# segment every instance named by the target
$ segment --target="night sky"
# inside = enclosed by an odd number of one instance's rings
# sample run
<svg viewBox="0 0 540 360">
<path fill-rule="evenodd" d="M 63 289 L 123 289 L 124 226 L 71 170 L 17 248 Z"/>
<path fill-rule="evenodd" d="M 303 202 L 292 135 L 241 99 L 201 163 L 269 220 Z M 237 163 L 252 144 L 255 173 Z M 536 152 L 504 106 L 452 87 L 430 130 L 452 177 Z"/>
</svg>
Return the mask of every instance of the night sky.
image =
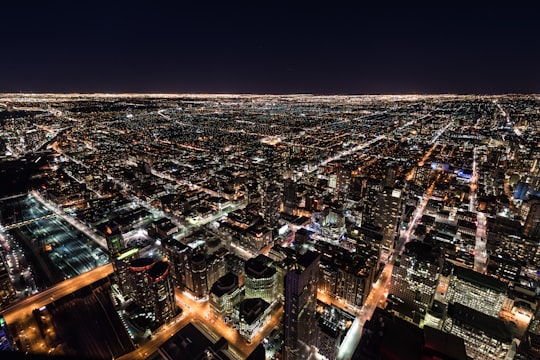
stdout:
<svg viewBox="0 0 540 360">
<path fill-rule="evenodd" d="M 333 1 L 326 1 L 323 6 L 269 5 L 276 3 L 252 1 L 253 5 L 217 5 L 211 2 L 198 1 L 199 5 L 170 5 L 163 1 L 102 2 L 74 0 L 70 2 L 48 1 L 11 1 L 0 8 L 0 92 L 39 92 L 238 93 L 278 94 L 287 93 L 342 94 L 453 93 L 465 94 L 540 93 L 540 8 L 464 7 L 332 7 Z"/>
</svg>

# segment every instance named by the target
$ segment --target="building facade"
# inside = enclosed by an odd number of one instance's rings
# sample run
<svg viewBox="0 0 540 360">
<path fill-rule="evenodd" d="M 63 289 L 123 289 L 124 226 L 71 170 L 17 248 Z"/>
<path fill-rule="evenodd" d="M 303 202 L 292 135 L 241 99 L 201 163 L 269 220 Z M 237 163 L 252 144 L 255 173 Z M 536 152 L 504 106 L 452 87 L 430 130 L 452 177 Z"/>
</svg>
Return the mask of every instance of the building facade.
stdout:
<svg viewBox="0 0 540 360">
<path fill-rule="evenodd" d="M 310 359 L 313 355 L 317 337 L 317 321 L 316 316 L 317 290 L 320 255 L 317 252 L 309 251 L 304 254 L 299 256 L 296 261 L 287 272 L 285 279 L 284 335 L 284 343 L 283 360 L 304 359 Z"/>
</svg>

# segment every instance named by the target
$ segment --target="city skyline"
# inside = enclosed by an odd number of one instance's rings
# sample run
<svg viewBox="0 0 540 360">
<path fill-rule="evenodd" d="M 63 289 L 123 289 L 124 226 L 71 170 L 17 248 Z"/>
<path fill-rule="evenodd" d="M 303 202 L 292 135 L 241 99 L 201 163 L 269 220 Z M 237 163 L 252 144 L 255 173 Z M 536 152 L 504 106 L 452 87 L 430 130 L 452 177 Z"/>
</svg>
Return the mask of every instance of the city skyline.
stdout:
<svg viewBox="0 0 540 360">
<path fill-rule="evenodd" d="M 540 111 L 538 95 L 459 96 L 455 95 L 318 96 L 308 95 L 280 95 L 0 94 L 0 349 L 40 354 L 129 359 L 162 359 L 211 354 L 217 359 L 427 359 L 537 359 L 539 354 L 540 256 Z"/>
</svg>

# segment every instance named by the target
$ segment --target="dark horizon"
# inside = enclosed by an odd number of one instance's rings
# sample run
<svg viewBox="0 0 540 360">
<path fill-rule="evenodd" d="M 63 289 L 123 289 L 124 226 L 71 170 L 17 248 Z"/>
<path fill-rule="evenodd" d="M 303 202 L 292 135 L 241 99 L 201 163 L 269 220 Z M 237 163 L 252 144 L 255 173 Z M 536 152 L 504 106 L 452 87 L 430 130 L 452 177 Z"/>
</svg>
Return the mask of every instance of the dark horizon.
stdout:
<svg viewBox="0 0 540 360">
<path fill-rule="evenodd" d="M 540 49 L 537 45 L 540 32 L 536 8 L 502 7 L 467 8 L 449 7 L 398 7 L 388 8 L 363 6 L 347 7 L 302 7 L 298 5 L 195 5 L 146 4 L 139 2 L 86 5 L 54 2 L 44 5 L 4 5 L 5 14 L 0 29 L 6 36 L 3 41 L 4 56 L 0 57 L 0 92 L 65 93 L 99 93 L 300 94 L 349 95 L 402 94 L 540 94 Z"/>
</svg>

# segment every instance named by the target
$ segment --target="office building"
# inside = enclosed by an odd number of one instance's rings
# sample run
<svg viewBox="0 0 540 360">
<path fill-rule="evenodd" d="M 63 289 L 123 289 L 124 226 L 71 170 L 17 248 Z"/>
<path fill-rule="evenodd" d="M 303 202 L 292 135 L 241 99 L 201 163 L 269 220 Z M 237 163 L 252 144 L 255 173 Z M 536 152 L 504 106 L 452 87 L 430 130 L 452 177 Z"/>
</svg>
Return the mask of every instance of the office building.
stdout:
<svg viewBox="0 0 540 360">
<path fill-rule="evenodd" d="M 125 244 L 121 230 L 121 227 L 115 225 L 112 223 L 104 226 L 103 231 L 107 244 L 108 249 L 111 256 L 115 257 L 125 249 Z"/>
<path fill-rule="evenodd" d="M 392 272 L 388 298 L 389 306 L 389 310 L 398 316 L 419 325 L 424 318 L 431 304 L 439 279 L 439 275 L 442 268 L 442 254 L 435 248 L 428 244 L 416 241 L 406 244 L 404 252 L 395 262 Z"/>
<path fill-rule="evenodd" d="M 536 198 L 530 201 L 530 208 L 528 213 L 526 219 L 523 229 L 523 234 L 529 237 L 538 239 L 540 236 L 540 199 Z"/>
<path fill-rule="evenodd" d="M 285 279 L 284 335 L 284 343 L 283 360 L 304 359 L 310 359 L 313 355 L 317 337 L 317 321 L 316 316 L 317 290 L 320 255 L 316 252 L 309 251 L 299 256 L 296 261 L 287 272 Z"/>
<path fill-rule="evenodd" d="M 248 259 L 245 264 L 245 280 L 244 284 L 245 288 L 245 299 L 254 298 L 261 298 L 267 302 L 270 303 L 274 302 L 278 296 L 278 275 L 276 269 L 265 264 L 262 259 L 262 255 L 257 256 L 259 257 Z"/>
<path fill-rule="evenodd" d="M 211 288 L 209 296 L 209 303 L 215 312 L 223 316 L 229 315 L 233 312 L 233 308 L 238 304 L 241 299 L 241 290 L 238 281 L 238 277 L 229 271 L 228 273 L 218 279 Z"/>
<path fill-rule="evenodd" d="M 293 215 L 294 210 L 295 210 L 297 205 L 296 192 L 296 183 L 291 179 L 286 179 L 284 183 L 282 204 L 283 202 L 283 212 L 289 215 Z"/>
<path fill-rule="evenodd" d="M 186 288 L 186 268 L 190 258 L 192 254 L 192 248 L 176 240 L 171 237 L 165 239 L 162 243 L 163 247 L 171 265 L 171 276 L 175 285 L 182 290 Z"/>
<path fill-rule="evenodd" d="M 509 328 L 503 320 L 486 314 L 458 303 L 448 305 L 448 315 L 442 327 L 443 331 L 457 336 L 463 339 L 465 343 L 465 349 L 468 357 L 477 360 L 486 360 L 509 359 L 513 357 L 508 355 L 512 349 L 512 336 Z"/>
<path fill-rule="evenodd" d="M 226 257 L 228 250 L 222 247 L 207 257 L 207 280 L 208 288 L 211 288 L 215 281 L 216 281 L 227 273 L 227 268 Z"/>
<path fill-rule="evenodd" d="M 449 277 L 449 283 L 446 295 L 446 299 L 448 303 L 459 303 L 465 306 L 490 316 L 496 318 L 507 302 L 507 296 L 508 286 L 503 282 L 494 278 L 477 272 L 470 269 L 454 266 L 452 273 Z"/>
<path fill-rule="evenodd" d="M 271 315 L 271 310 L 272 308 L 269 303 L 260 298 L 252 298 L 248 299 L 244 299 L 239 305 L 239 332 L 241 336 L 249 342 L 254 338 L 257 334 L 267 323 Z"/>
<path fill-rule="evenodd" d="M 148 257 L 136 258 L 129 263 L 129 279 L 132 291 L 130 295 L 135 303 L 141 309 L 138 311 L 156 324 L 162 324 L 172 319 L 176 313 L 177 309 L 175 304 L 174 291 L 170 275 L 170 266 L 168 262 L 162 260 L 158 261 Z"/>
<path fill-rule="evenodd" d="M 265 222 L 265 224 L 271 228 L 277 227 L 280 216 L 281 196 L 281 192 L 278 186 L 274 183 L 265 183 L 259 191 L 261 198 L 261 212 Z"/>
</svg>

